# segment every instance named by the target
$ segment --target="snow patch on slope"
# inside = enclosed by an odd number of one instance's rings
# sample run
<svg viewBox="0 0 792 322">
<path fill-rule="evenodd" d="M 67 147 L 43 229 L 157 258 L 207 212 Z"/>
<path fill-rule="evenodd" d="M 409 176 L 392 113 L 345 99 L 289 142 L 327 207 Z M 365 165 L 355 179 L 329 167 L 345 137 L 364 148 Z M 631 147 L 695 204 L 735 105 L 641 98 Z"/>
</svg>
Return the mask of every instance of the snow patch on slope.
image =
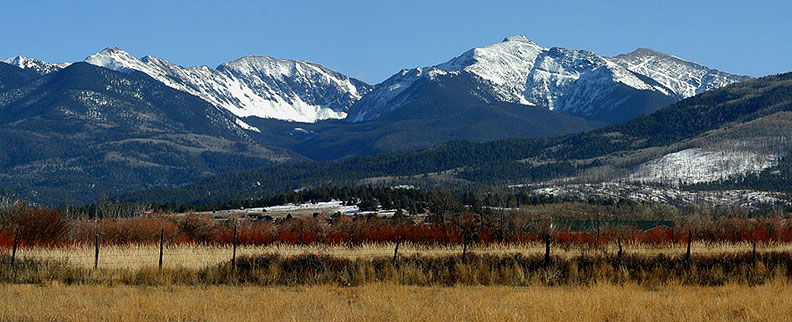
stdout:
<svg viewBox="0 0 792 322">
<path fill-rule="evenodd" d="M 634 202 L 653 203 L 663 203 L 681 205 L 696 203 L 704 203 L 715 205 L 746 207 L 752 208 L 764 205 L 772 205 L 780 203 L 788 205 L 790 204 L 786 196 L 782 193 L 747 190 L 699 191 L 685 191 L 674 188 L 656 187 L 639 184 L 633 184 L 621 182 L 605 182 L 605 183 L 571 184 L 533 189 L 532 192 L 541 195 L 548 195 L 560 198 L 572 198 L 584 200 L 607 200 L 614 201 L 629 200 Z"/>
<path fill-rule="evenodd" d="M 246 130 L 248 130 L 256 132 L 262 132 L 257 128 L 252 126 L 237 118 L 236 120 L 235 118 L 235 123 L 242 128 Z"/>
<path fill-rule="evenodd" d="M 759 154 L 751 152 L 741 152 L 733 151 L 709 152 L 696 149 L 688 149 L 668 154 L 660 158 L 642 164 L 629 177 L 629 181 L 659 183 L 675 185 L 679 183 L 691 184 L 716 181 L 733 177 L 737 175 L 754 174 L 773 166 L 777 165 L 777 156 L 773 155 Z"/>
</svg>

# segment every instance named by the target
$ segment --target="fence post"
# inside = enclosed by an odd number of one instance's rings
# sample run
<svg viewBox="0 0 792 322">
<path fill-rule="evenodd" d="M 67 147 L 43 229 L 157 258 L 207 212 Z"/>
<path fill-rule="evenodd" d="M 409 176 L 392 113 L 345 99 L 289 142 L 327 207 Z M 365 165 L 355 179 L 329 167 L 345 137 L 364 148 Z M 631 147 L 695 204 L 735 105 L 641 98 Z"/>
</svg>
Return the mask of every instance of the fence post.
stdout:
<svg viewBox="0 0 792 322">
<path fill-rule="evenodd" d="M 237 227 L 235 223 L 233 230 L 233 244 L 232 263 L 232 268 L 235 272 L 236 268 L 236 258 L 237 238 Z"/>
<path fill-rule="evenodd" d="M 94 269 L 96 270 L 98 267 L 99 249 L 99 238 L 98 234 L 95 234 L 95 262 Z"/>
<path fill-rule="evenodd" d="M 618 257 L 621 261 L 623 255 L 622 242 L 622 238 L 620 237 L 618 237 Z"/>
<path fill-rule="evenodd" d="M 15 232 L 14 244 L 13 245 L 11 260 L 11 266 L 13 267 L 15 263 L 15 257 L 18 246 L 19 236 L 19 229 L 17 228 Z"/>
<path fill-rule="evenodd" d="M 691 252 L 692 236 L 692 228 L 689 232 L 688 238 L 687 249 L 685 259 L 687 261 L 689 261 L 691 256 Z"/>
<path fill-rule="evenodd" d="M 401 240 L 402 239 L 400 235 L 397 239 L 395 248 L 394 250 L 393 263 L 396 264 L 398 259 L 398 251 Z"/>
<path fill-rule="evenodd" d="M 545 266 L 549 265 L 550 261 L 550 235 L 548 232 L 545 236 L 545 243 L 546 249 L 545 253 L 544 262 Z"/>
<path fill-rule="evenodd" d="M 757 242 L 756 238 L 753 238 L 753 242 L 752 257 L 752 262 L 756 263 L 756 250 Z"/>
<path fill-rule="evenodd" d="M 463 247 L 462 260 L 463 264 L 467 264 L 467 257 L 466 259 L 468 243 L 466 239 L 464 242 L 463 240 Z"/>
<path fill-rule="evenodd" d="M 161 231 L 160 242 L 159 261 L 159 268 L 161 271 L 163 264 L 163 255 L 164 235 L 164 228 L 162 228 Z"/>
</svg>

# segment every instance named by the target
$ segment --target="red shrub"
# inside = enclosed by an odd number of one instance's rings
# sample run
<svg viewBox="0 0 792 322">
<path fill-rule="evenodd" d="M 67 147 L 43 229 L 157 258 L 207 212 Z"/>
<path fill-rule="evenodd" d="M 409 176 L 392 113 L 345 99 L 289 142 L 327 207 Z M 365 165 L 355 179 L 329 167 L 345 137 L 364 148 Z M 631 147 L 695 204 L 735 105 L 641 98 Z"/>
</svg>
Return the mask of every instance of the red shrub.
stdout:
<svg viewBox="0 0 792 322">
<path fill-rule="evenodd" d="M 10 219 L 11 226 L 19 230 L 20 244 L 27 245 L 46 245 L 53 246 L 66 241 L 66 234 L 68 231 L 68 222 L 54 210 L 35 207 L 21 206 L 19 210 L 12 215 Z"/>
<path fill-rule="evenodd" d="M 215 228 L 215 222 L 211 215 L 205 214 L 197 214 L 193 212 L 189 212 L 185 217 L 178 221 L 178 227 L 181 234 L 185 236 L 187 240 L 191 240 L 198 243 L 204 243 L 212 241 L 210 237 L 212 235 Z"/>
</svg>

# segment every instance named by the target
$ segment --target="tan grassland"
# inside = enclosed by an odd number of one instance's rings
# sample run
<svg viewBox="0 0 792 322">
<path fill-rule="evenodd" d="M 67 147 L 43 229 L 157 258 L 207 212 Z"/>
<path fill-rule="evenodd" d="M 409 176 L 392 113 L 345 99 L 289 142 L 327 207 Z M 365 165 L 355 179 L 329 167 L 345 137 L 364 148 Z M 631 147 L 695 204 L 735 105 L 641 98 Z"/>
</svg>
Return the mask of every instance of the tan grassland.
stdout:
<svg viewBox="0 0 792 322">
<path fill-rule="evenodd" d="M 261 288 L 220 286 L 202 287 L 177 286 L 169 287 L 152 287 L 48 284 L 42 286 L 0 284 L 0 320 L 61 321 L 103 320 L 108 321 L 779 321 L 792 320 L 792 287 L 781 280 L 766 284 L 753 287 L 730 285 L 715 287 L 699 287 L 674 285 L 649 288 L 628 284 L 619 286 L 608 284 L 574 287 L 510 287 L 486 286 L 427 287 L 375 284 L 346 288 L 327 286 Z"/>
<path fill-rule="evenodd" d="M 294 245 L 278 244 L 267 246 L 238 246 L 237 256 L 271 254 L 286 256 L 309 254 L 318 254 L 351 259 L 389 258 L 393 256 L 395 244 L 391 243 L 384 244 L 342 245 Z M 232 246 L 184 245 L 166 246 L 163 252 L 163 266 L 167 268 L 200 268 L 229 261 L 232 255 Z M 159 245 L 128 245 L 124 246 L 100 246 L 99 267 L 111 269 L 135 269 L 158 266 L 159 257 Z M 93 267 L 95 252 L 93 244 L 60 248 L 49 248 L 39 247 L 18 249 L 17 256 L 21 258 L 52 260 L 65 260 L 74 265 L 87 268 Z M 468 250 L 477 254 L 507 255 L 518 254 L 529 255 L 544 254 L 544 244 L 534 243 L 524 244 L 495 244 L 484 246 L 473 246 Z M 462 253 L 462 245 L 432 246 L 406 243 L 399 246 L 399 256 L 419 255 L 428 256 L 440 256 L 457 255 Z M 649 255 L 683 255 L 686 251 L 687 244 L 659 245 L 624 243 L 623 248 L 626 253 Z M 753 248 L 750 243 L 713 243 L 693 242 L 692 253 L 709 255 L 728 253 L 749 252 Z M 571 257 L 583 254 L 614 253 L 618 250 L 614 243 L 598 247 L 566 247 L 554 243 L 551 249 L 552 256 Z M 758 244 L 757 252 L 792 252 L 792 244 Z"/>
</svg>

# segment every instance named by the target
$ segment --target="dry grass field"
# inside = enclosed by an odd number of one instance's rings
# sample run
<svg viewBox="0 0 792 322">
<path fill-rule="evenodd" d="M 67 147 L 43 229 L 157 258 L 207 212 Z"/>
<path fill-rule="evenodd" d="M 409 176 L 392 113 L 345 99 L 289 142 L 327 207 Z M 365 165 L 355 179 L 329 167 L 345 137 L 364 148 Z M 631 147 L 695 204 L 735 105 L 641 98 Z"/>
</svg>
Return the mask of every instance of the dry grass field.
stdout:
<svg viewBox="0 0 792 322">
<path fill-rule="evenodd" d="M 240 260 L 237 271 L 230 270 L 231 246 L 171 245 L 164 249 L 164 270 L 157 270 L 159 245 L 100 246 L 99 270 L 93 270 L 94 248 L 90 245 L 60 248 L 20 248 L 16 268 L 6 270 L 8 257 L 1 258 L 0 321 L 96 321 L 532 321 L 792 321 L 792 276 L 789 263 L 792 244 L 758 244 L 758 263 L 751 260 L 752 243 L 692 243 L 692 268 L 684 263 L 687 244 L 656 244 L 624 243 L 625 259 L 615 261 L 616 244 L 597 247 L 552 245 L 553 262 L 547 267 L 542 266 L 543 244 L 496 244 L 472 247 L 467 263 L 461 256 L 462 245 L 430 246 L 406 243 L 399 246 L 400 264 L 390 263 L 395 244 L 329 245 L 301 245 L 240 246 L 236 252 Z"/>
<path fill-rule="evenodd" d="M 447 321 L 783 321 L 792 319 L 792 287 L 784 282 L 777 281 L 754 287 L 730 285 L 716 287 L 668 286 L 648 288 L 630 284 L 619 286 L 608 284 L 578 287 L 509 287 L 491 286 L 423 287 L 377 284 L 346 288 L 327 286 L 261 288 L 220 286 L 202 287 L 66 286 L 58 284 L 42 285 L 0 285 L 0 320 L 63 321 L 105 320 L 110 321 Z"/>
<path fill-rule="evenodd" d="M 359 259 L 389 258 L 393 256 L 395 243 L 381 243 L 379 244 L 364 244 L 351 247 L 344 245 L 327 245 L 323 244 L 307 245 L 276 244 L 268 246 L 238 246 L 237 256 L 275 255 L 290 256 L 310 254 L 325 255 L 342 258 Z M 167 268 L 185 268 L 196 269 L 229 261 L 232 255 L 232 246 L 183 245 L 165 246 L 163 253 L 163 266 Z M 158 266 L 159 257 L 159 245 L 123 245 L 119 246 L 100 246 L 99 267 L 111 269 L 135 269 Z M 17 257 L 44 260 L 64 260 L 79 267 L 92 268 L 94 264 L 95 249 L 93 245 L 84 245 L 58 248 L 20 248 L 17 253 Z M 471 247 L 468 251 L 481 255 L 508 255 L 521 254 L 526 256 L 544 254 L 544 245 L 539 243 L 529 244 L 495 244 Z M 433 246 L 406 243 L 399 246 L 399 256 L 419 255 L 433 257 L 460 255 L 463 250 L 463 245 Z M 686 244 L 655 245 L 636 243 L 625 243 L 623 247 L 625 254 L 658 255 L 683 255 L 686 251 Z M 716 243 L 693 242 L 691 249 L 694 254 L 709 255 L 749 252 L 753 249 L 751 243 Z M 616 243 L 597 247 L 578 246 L 570 247 L 552 246 L 551 255 L 566 258 L 587 254 L 617 253 L 618 249 Z M 757 252 L 792 252 L 792 244 L 757 244 Z"/>
</svg>

